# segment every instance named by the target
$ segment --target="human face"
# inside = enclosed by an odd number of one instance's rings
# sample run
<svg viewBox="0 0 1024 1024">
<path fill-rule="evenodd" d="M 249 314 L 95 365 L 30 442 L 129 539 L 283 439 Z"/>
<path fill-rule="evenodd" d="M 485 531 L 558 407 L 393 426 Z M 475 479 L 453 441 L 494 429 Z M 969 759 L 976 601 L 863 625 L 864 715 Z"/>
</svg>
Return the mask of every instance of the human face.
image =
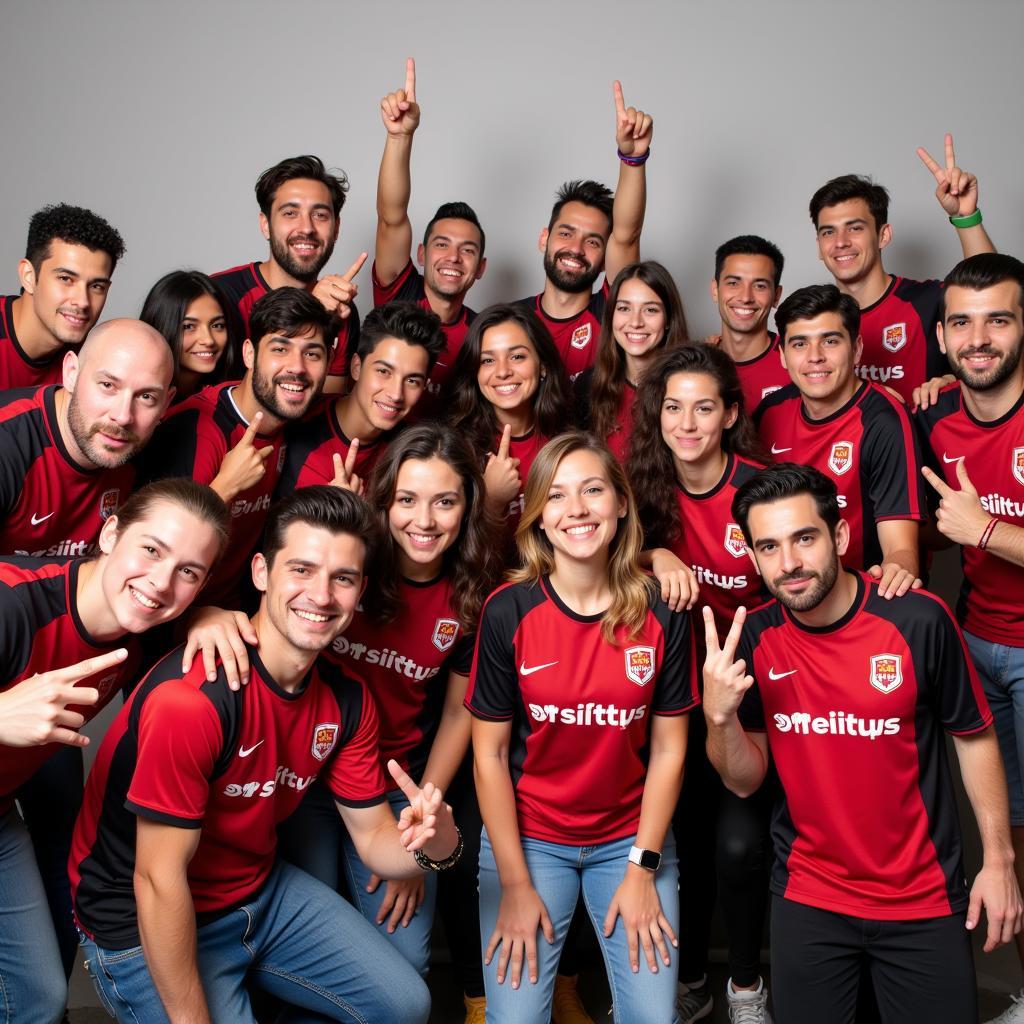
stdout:
<svg viewBox="0 0 1024 1024">
<path fill-rule="evenodd" d="M 544 266 L 547 277 L 556 288 L 569 293 L 589 292 L 604 266 L 606 244 L 610 231 L 609 219 L 599 209 L 577 202 L 569 202 L 563 206 L 554 225 L 540 234 L 540 248 L 544 255 Z"/>
<path fill-rule="evenodd" d="M 329 190 L 322 182 L 300 178 L 285 182 L 274 195 L 269 219 L 261 213 L 260 218 L 261 230 L 270 243 L 272 258 L 283 271 L 297 281 L 307 283 L 315 281 L 332 254 L 340 226 L 340 219 L 335 217 Z"/>
<path fill-rule="evenodd" d="M 447 300 L 464 296 L 476 280 L 482 276 L 486 262 L 481 256 L 479 231 L 473 223 L 457 218 L 446 218 L 435 222 L 426 246 L 420 245 L 417 258 L 424 269 L 424 287 Z"/>
<path fill-rule="evenodd" d="M 541 526 L 554 551 L 556 566 L 565 560 L 576 562 L 598 559 L 607 561 L 609 549 L 616 534 L 619 521 L 626 513 L 626 500 L 618 494 L 608 476 L 601 459 L 592 451 L 578 450 L 565 455 L 555 471 L 541 517 Z"/>
<path fill-rule="evenodd" d="M 214 526 L 171 501 L 157 501 L 144 517 L 120 530 L 116 515 L 109 518 L 101 531 L 99 545 L 103 556 L 100 571 L 101 589 L 112 619 L 123 633 L 137 634 L 178 617 L 192 604 L 206 580 L 218 554 L 219 538 Z"/>
<path fill-rule="evenodd" d="M 888 224 L 877 227 L 865 199 L 853 199 L 821 209 L 816 230 L 820 257 L 838 284 L 854 284 L 866 279 L 881 263 L 881 250 L 891 241 L 891 228 Z"/>
<path fill-rule="evenodd" d="M 282 644 L 303 655 L 313 655 L 327 647 L 349 624 L 365 585 L 364 569 L 365 546 L 362 540 L 350 534 L 338 534 L 301 522 L 294 522 L 285 529 L 283 546 L 275 555 L 269 566 L 262 554 L 253 558 L 253 580 L 258 590 L 262 590 L 260 644 L 279 651 Z"/>
<path fill-rule="evenodd" d="M 202 375 L 210 373 L 214 370 L 227 344 L 227 329 L 225 316 L 219 303 L 213 296 L 203 293 L 189 304 L 182 320 L 181 331 L 180 368 L 185 371 Z"/>
<path fill-rule="evenodd" d="M 840 555 L 845 552 L 849 534 L 846 522 L 841 519 L 834 537 L 819 514 L 813 498 L 806 493 L 773 502 L 755 505 L 749 509 L 748 523 L 754 560 L 765 584 L 771 594 L 792 611 L 807 612 L 821 604 L 834 589 L 840 568 Z"/>
<path fill-rule="evenodd" d="M 711 289 L 712 298 L 717 304 L 722 321 L 733 332 L 741 334 L 754 334 L 765 330 L 770 312 L 778 303 L 781 293 L 774 280 L 774 264 L 769 257 L 757 254 L 732 254 L 724 260 L 718 280 L 712 282 Z"/>
<path fill-rule="evenodd" d="M 355 382 L 351 395 L 365 422 L 371 430 L 378 432 L 390 430 L 404 419 L 422 396 L 426 387 L 429 356 L 425 348 L 394 337 L 385 337 L 362 359 L 357 355 L 352 358 L 350 373 Z"/>
<path fill-rule="evenodd" d="M 427 460 L 409 459 L 402 463 L 397 474 L 394 498 L 388 513 L 390 532 L 399 549 L 400 571 L 408 578 L 426 580 L 432 579 L 440 573 L 443 555 L 455 542 L 459 535 L 466 509 L 466 499 L 462 480 L 454 468 L 436 455 Z"/>
<path fill-rule="evenodd" d="M 300 419 L 321 392 L 328 368 L 327 348 L 320 328 L 310 327 L 295 337 L 272 334 L 265 335 L 255 348 L 248 340 L 243 347 L 243 358 L 252 375 L 252 392 L 259 404 L 278 419 L 288 421 Z"/>
<path fill-rule="evenodd" d="M 677 470 L 684 465 L 696 466 L 711 458 L 721 457 L 723 432 L 734 424 L 738 415 L 738 408 L 735 404 L 727 407 L 722 400 L 717 383 L 711 375 L 702 373 L 675 373 L 667 379 L 661 410 L 661 437 L 671 451 Z"/>
<path fill-rule="evenodd" d="M 1021 288 L 1014 280 L 1006 280 L 986 289 L 974 290 L 956 286 L 947 287 L 945 298 L 946 319 L 937 326 L 940 346 L 947 356 L 956 377 L 972 390 L 987 391 L 996 388 L 1014 375 L 1020 365 L 1024 343 L 1024 312 L 1021 307 Z"/>
<path fill-rule="evenodd" d="M 41 263 L 38 274 L 27 259 L 19 263 L 20 281 L 30 299 L 30 306 L 37 323 L 62 345 L 78 345 L 82 342 L 101 314 L 109 290 L 112 268 L 109 254 L 55 239 L 50 242 L 50 255 Z"/>
<path fill-rule="evenodd" d="M 637 277 L 624 281 L 619 289 L 612 317 L 612 332 L 616 342 L 627 356 L 636 359 L 642 359 L 652 353 L 664 341 L 667 319 L 664 305 L 655 291 Z"/>
<path fill-rule="evenodd" d="M 543 373 L 538 355 L 528 335 L 518 323 L 507 321 L 487 329 L 483 334 L 478 371 L 478 385 L 483 396 L 496 409 L 510 414 L 532 408 L 533 400 L 541 383 Z"/>
<path fill-rule="evenodd" d="M 859 337 L 854 345 L 838 312 L 828 312 L 809 319 L 791 321 L 787 327 L 785 341 L 782 351 L 782 361 L 791 378 L 805 398 L 815 402 L 845 401 L 856 387 L 854 367 L 860 356 L 862 347 Z"/>
</svg>

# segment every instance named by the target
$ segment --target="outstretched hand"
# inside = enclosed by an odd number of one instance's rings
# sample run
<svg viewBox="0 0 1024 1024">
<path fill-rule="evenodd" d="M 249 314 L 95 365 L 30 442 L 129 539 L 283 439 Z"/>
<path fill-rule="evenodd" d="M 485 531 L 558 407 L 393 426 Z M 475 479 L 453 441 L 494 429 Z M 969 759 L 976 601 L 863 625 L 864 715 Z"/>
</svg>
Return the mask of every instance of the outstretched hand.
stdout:
<svg viewBox="0 0 1024 1024">
<path fill-rule="evenodd" d="M 634 107 L 626 107 L 620 82 L 616 80 L 613 84 L 613 88 L 616 116 L 616 141 L 619 152 L 625 156 L 636 158 L 644 156 L 649 150 L 653 134 L 653 120 L 651 116 Z"/>
<path fill-rule="evenodd" d="M 957 460 L 956 471 L 961 490 L 955 490 L 951 487 L 928 467 L 921 469 L 925 479 L 939 494 L 941 498 L 936 514 L 936 525 L 941 533 L 955 543 L 965 547 L 977 545 L 991 518 L 982 505 L 977 491 L 970 479 L 964 464 L 965 460 L 962 456 Z"/>
<path fill-rule="evenodd" d="M 945 165 L 941 166 L 922 146 L 917 149 L 917 154 L 934 177 L 937 183 L 935 194 L 936 198 L 948 216 L 968 216 L 976 211 L 978 204 L 978 184 L 976 176 L 957 166 L 951 133 L 945 133 Z"/>
<path fill-rule="evenodd" d="M 415 61 L 411 57 L 407 59 L 405 87 L 383 96 L 380 104 L 382 120 L 389 136 L 412 136 L 420 122 L 420 107 L 416 101 L 415 88 Z"/>
</svg>

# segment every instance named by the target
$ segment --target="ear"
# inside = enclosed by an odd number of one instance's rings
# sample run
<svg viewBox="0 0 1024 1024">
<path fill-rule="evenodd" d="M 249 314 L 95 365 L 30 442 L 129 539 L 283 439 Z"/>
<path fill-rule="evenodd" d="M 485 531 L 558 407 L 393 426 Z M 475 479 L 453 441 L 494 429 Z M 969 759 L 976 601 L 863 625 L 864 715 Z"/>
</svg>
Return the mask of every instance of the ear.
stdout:
<svg viewBox="0 0 1024 1024">
<path fill-rule="evenodd" d="M 365 593 L 366 588 L 368 583 L 368 577 L 364 575 L 362 581 L 360 588 L 359 595 L 357 601 L 361 601 Z"/>
<path fill-rule="evenodd" d="M 549 230 L 546 226 L 541 232 L 539 237 L 538 246 L 539 251 L 543 253 L 546 252 L 546 248 L 549 235 Z"/>
<path fill-rule="evenodd" d="M 892 240 L 893 234 L 891 224 L 884 224 L 880 230 L 878 236 L 879 242 L 878 240 L 879 249 L 882 250 L 888 246 Z"/>
<path fill-rule="evenodd" d="M 786 346 L 785 346 L 783 337 L 780 333 L 779 338 L 779 349 L 778 349 L 780 361 L 783 368 L 788 371 L 788 367 L 786 359 Z"/>
<path fill-rule="evenodd" d="M 357 352 L 351 356 L 349 371 L 349 375 L 353 382 L 358 381 L 361 373 L 361 359 Z"/>
<path fill-rule="evenodd" d="M 860 365 L 863 351 L 863 340 L 861 335 L 858 335 L 854 342 L 853 349 L 854 366 Z"/>
<path fill-rule="evenodd" d="M 425 263 L 425 246 L 421 243 L 417 246 L 416 259 L 417 263 L 420 267 L 424 267 Z"/>
<path fill-rule="evenodd" d="M 486 269 L 487 263 L 486 257 L 482 257 L 478 265 L 477 271 L 475 276 L 475 280 L 480 280 L 483 276 Z"/>
<path fill-rule="evenodd" d="M 724 425 L 724 429 L 728 429 L 735 425 L 738 418 L 738 404 L 732 404 L 727 410 Z"/>
<path fill-rule="evenodd" d="M 848 522 L 844 519 L 840 519 L 835 531 L 835 542 L 837 553 L 841 557 L 845 554 L 848 548 L 850 539 L 850 530 Z"/>
<path fill-rule="evenodd" d="M 339 236 L 340 232 L 341 220 L 340 215 L 336 220 L 336 225 L 333 234 L 332 242 L 336 242 Z"/>
<path fill-rule="evenodd" d="M 270 230 L 268 218 L 261 212 L 259 215 L 259 225 L 260 231 L 265 240 L 270 240 Z"/>
<path fill-rule="evenodd" d="M 118 526 L 118 517 L 114 514 L 106 519 L 101 529 L 98 540 L 98 545 L 101 552 L 107 556 L 111 553 L 116 543 Z"/>
<path fill-rule="evenodd" d="M 69 394 L 73 394 L 80 368 L 80 359 L 76 352 L 70 350 L 65 353 L 62 365 L 62 385 Z"/>
<path fill-rule="evenodd" d="M 36 280 L 35 270 L 31 262 L 27 259 L 22 258 L 18 264 L 18 275 L 20 284 L 26 293 L 33 295 L 37 283 Z"/>
<path fill-rule="evenodd" d="M 268 566 L 265 558 L 262 553 L 257 552 L 253 556 L 251 566 L 251 574 L 253 583 L 257 590 L 264 594 L 267 590 L 267 586 Z"/>
<path fill-rule="evenodd" d="M 246 369 L 250 370 L 254 367 L 255 361 L 255 347 L 250 339 L 247 338 L 243 343 L 242 352 L 243 362 Z"/>
<path fill-rule="evenodd" d="M 944 331 L 942 322 L 940 321 L 936 323 L 936 334 L 938 343 L 940 350 L 944 355 L 948 355 L 944 342 Z"/>
<path fill-rule="evenodd" d="M 781 299 L 783 291 L 780 285 L 776 288 L 774 300 L 772 304 L 772 309 L 777 308 Z"/>
<path fill-rule="evenodd" d="M 710 286 L 710 294 L 713 302 L 717 304 L 718 302 L 719 294 L 718 283 L 716 279 L 712 279 Z"/>
</svg>

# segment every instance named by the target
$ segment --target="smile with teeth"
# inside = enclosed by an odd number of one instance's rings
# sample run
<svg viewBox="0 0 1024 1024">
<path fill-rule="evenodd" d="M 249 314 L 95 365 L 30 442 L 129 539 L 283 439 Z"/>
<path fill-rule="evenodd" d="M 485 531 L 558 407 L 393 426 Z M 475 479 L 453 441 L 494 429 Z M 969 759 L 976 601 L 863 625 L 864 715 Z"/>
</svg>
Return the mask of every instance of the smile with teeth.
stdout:
<svg viewBox="0 0 1024 1024">
<path fill-rule="evenodd" d="M 514 394 L 516 390 L 520 387 L 520 383 L 511 383 L 509 384 L 493 385 L 494 391 L 501 395 L 509 395 Z"/>
<path fill-rule="evenodd" d="M 78 315 L 66 310 L 60 310 L 60 315 L 64 317 L 68 322 L 74 326 L 84 326 L 88 322 L 87 317 Z"/>
<path fill-rule="evenodd" d="M 306 389 L 306 385 L 299 382 L 278 382 L 278 387 L 288 392 L 295 394 L 302 394 Z"/>
<path fill-rule="evenodd" d="M 297 609 L 292 609 L 297 616 L 307 621 L 318 624 L 326 623 L 330 620 L 331 616 L 324 614 L 295 608 Z"/>
<path fill-rule="evenodd" d="M 377 399 L 374 404 L 383 414 L 390 417 L 398 415 L 402 409 L 401 405 L 392 404 L 383 400 Z"/>
<path fill-rule="evenodd" d="M 406 531 L 406 535 L 415 546 L 427 548 L 433 546 L 439 539 L 439 535 L 435 534 L 429 534 L 417 533 L 410 531 Z"/>
<path fill-rule="evenodd" d="M 585 265 L 581 260 L 563 256 L 558 259 L 559 264 L 568 270 L 577 271 L 581 271 L 585 269 Z"/>
<path fill-rule="evenodd" d="M 151 610 L 155 610 L 162 607 L 161 603 L 154 600 L 146 596 L 129 584 L 128 589 L 129 593 L 133 600 L 145 608 Z"/>
<path fill-rule="evenodd" d="M 565 532 L 571 536 L 583 536 L 588 535 L 596 530 L 597 525 L 593 523 L 588 524 L 583 524 L 567 528 Z"/>
</svg>

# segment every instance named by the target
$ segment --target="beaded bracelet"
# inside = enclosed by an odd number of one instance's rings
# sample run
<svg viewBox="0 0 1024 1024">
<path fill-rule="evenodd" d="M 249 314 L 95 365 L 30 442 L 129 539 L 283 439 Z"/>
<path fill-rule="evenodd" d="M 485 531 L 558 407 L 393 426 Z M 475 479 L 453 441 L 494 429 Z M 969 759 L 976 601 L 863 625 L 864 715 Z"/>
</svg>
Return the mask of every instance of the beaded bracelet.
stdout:
<svg viewBox="0 0 1024 1024">
<path fill-rule="evenodd" d="M 621 150 L 617 148 L 617 155 L 621 162 L 633 167 L 641 166 L 646 163 L 649 158 L 651 153 L 650 147 L 645 154 L 639 157 L 623 154 Z"/>
<path fill-rule="evenodd" d="M 460 860 L 464 847 L 463 837 L 460 830 L 455 826 L 458 839 L 455 849 L 446 859 L 434 861 L 420 849 L 414 851 L 413 855 L 416 862 L 421 869 L 436 872 L 444 871 L 454 866 Z"/>
</svg>

